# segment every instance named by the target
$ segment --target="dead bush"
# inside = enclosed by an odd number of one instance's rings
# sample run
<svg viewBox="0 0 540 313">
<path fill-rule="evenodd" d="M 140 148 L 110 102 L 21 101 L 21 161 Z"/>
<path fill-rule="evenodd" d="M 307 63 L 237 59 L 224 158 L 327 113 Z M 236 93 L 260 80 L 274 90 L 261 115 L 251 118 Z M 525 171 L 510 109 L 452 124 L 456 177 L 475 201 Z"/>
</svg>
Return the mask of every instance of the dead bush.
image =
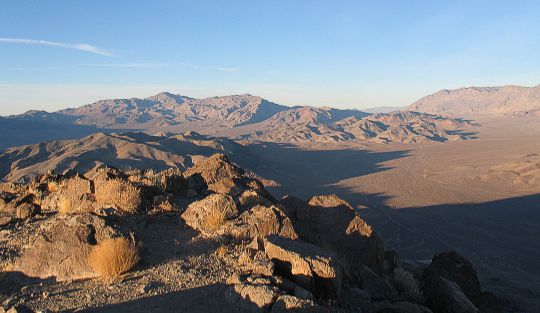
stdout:
<svg viewBox="0 0 540 313">
<path fill-rule="evenodd" d="M 422 301 L 423 295 L 418 281 L 413 274 L 397 266 L 394 271 L 394 280 L 398 288 L 402 294 L 415 301 L 420 302 Z"/>
<path fill-rule="evenodd" d="M 95 196 L 98 203 L 112 206 L 125 213 L 136 213 L 141 205 L 142 200 L 140 188 L 126 181 L 116 179 L 114 180 L 103 181 L 95 185 Z"/>
<path fill-rule="evenodd" d="M 133 241 L 126 238 L 121 237 L 117 238 L 107 239 L 94 246 L 88 258 L 88 262 L 93 271 L 101 277 L 107 280 L 114 279 L 133 268 L 140 260 L 137 247 Z"/>
<path fill-rule="evenodd" d="M 212 231 L 216 230 L 226 223 L 228 219 L 227 217 L 227 213 L 223 211 L 212 211 L 210 212 L 204 216 L 204 224 L 206 229 Z"/>
</svg>

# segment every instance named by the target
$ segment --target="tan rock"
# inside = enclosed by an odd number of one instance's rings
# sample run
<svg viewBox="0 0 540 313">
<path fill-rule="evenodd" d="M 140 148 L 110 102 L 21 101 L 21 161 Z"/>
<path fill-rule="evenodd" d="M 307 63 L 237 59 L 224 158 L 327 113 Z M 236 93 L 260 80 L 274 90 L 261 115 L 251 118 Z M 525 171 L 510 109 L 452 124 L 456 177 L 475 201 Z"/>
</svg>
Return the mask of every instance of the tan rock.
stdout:
<svg viewBox="0 0 540 313">
<path fill-rule="evenodd" d="M 107 225 L 105 219 L 89 214 L 82 215 L 63 215 L 57 216 L 45 222 L 35 236 L 31 245 L 14 264 L 14 270 L 23 272 L 27 276 L 45 279 L 46 278 L 53 277 L 60 281 L 90 278 L 95 276 L 87 262 L 87 258 L 92 246 L 107 238 L 117 237 L 121 235 L 117 230 Z"/>
<path fill-rule="evenodd" d="M 283 295 L 278 298 L 273 306 L 271 312 L 274 313 L 288 313 L 292 312 L 297 313 L 318 313 L 329 312 L 329 310 L 320 306 L 316 304 L 311 300 L 306 299 L 302 299 L 289 295 Z"/>
<path fill-rule="evenodd" d="M 295 282 L 304 288 L 313 292 L 317 297 L 328 298 L 336 298 L 341 290 L 342 277 L 341 270 L 335 259 L 335 255 L 327 252 L 314 245 L 300 241 L 276 236 L 271 236 L 264 240 L 265 251 L 268 257 L 274 262 L 276 271 L 287 277 L 293 277 Z"/>
<path fill-rule="evenodd" d="M 214 232 L 229 220 L 238 216 L 238 210 L 231 196 L 220 194 L 212 194 L 201 200 L 197 201 L 190 204 L 182 215 L 182 217 L 188 226 L 203 233 L 210 234 Z"/>
<path fill-rule="evenodd" d="M 242 213 L 238 219 L 229 222 L 218 231 L 219 234 L 232 237 L 236 239 L 252 239 L 258 237 L 264 238 L 270 235 L 276 235 L 288 238 L 294 239 L 298 238 L 291 221 L 280 209 L 274 206 L 267 207 L 262 205 L 258 205 L 247 211 Z"/>
</svg>

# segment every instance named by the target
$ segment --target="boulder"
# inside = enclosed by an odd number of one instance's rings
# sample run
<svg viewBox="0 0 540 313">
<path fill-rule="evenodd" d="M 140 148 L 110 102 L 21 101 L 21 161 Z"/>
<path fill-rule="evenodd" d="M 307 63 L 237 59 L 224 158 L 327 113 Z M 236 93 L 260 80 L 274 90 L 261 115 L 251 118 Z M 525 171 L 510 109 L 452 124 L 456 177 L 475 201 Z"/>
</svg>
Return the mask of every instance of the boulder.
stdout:
<svg viewBox="0 0 540 313">
<path fill-rule="evenodd" d="M 106 220 L 95 215 L 85 214 L 83 215 L 58 215 L 44 222 L 35 236 L 29 249 L 23 252 L 21 257 L 15 262 L 13 270 L 21 272 L 30 277 L 34 277 L 43 279 L 53 277 L 58 281 L 63 281 L 90 278 L 96 276 L 86 262 L 92 246 L 106 239 L 120 236 L 124 233 L 108 224 Z"/>
<path fill-rule="evenodd" d="M 206 234 L 210 234 L 213 233 L 230 219 L 238 217 L 238 210 L 231 196 L 220 194 L 212 194 L 201 200 L 197 201 L 190 204 L 182 215 L 182 217 L 188 226 L 196 230 Z"/>
<path fill-rule="evenodd" d="M 359 271 L 358 272 L 359 276 L 361 279 L 360 283 L 362 289 L 368 293 L 372 299 L 379 300 L 386 299 L 398 294 L 397 292 L 387 280 L 383 277 L 374 272 L 368 267 L 362 264 L 358 266 Z"/>
<path fill-rule="evenodd" d="M 371 228 L 355 211 L 349 204 L 335 195 L 325 195 L 312 197 L 306 206 L 298 206 L 296 228 L 300 236 L 306 241 L 332 250 L 339 254 L 347 279 L 354 281 L 360 280 L 358 266 L 364 263 L 376 272 L 381 274 L 384 258 L 384 249 L 382 241 Z"/>
<path fill-rule="evenodd" d="M 16 209 L 16 217 L 19 219 L 26 219 L 31 218 L 40 213 L 40 207 L 32 203 L 28 203 L 24 202 L 26 203 L 21 203 Z"/>
<path fill-rule="evenodd" d="M 430 281 L 429 287 L 424 289 L 424 293 L 427 299 L 426 304 L 432 309 L 434 313 L 478 313 L 479 311 L 473 303 L 462 290 L 458 284 L 443 277 L 439 276 Z"/>
<path fill-rule="evenodd" d="M 240 312 L 252 312 L 269 311 L 273 304 L 282 293 L 278 288 L 272 285 L 270 280 L 251 276 L 245 278 L 238 276 L 233 279 L 228 279 L 228 283 L 231 285 L 226 291 L 226 298 L 227 302 L 237 305 Z"/>
<path fill-rule="evenodd" d="M 268 206 L 257 205 L 248 211 L 244 212 L 236 219 L 229 222 L 218 231 L 219 234 L 242 240 L 243 239 L 252 239 L 258 237 L 262 238 L 271 235 L 276 235 L 293 239 L 299 238 L 298 237 L 289 218 L 278 208 L 274 206 L 266 207 Z"/>
<path fill-rule="evenodd" d="M 267 256 L 274 262 L 275 272 L 284 276 L 292 279 L 303 288 L 313 292 L 316 297 L 325 298 L 337 298 L 341 289 L 341 269 L 335 259 L 335 254 L 327 252 L 314 245 L 300 241 L 273 235 L 264 240 L 264 246 Z"/>
<path fill-rule="evenodd" d="M 246 190 L 239 195 L 237 202 L 240 212 L 243 212 L 257 205 L 269 206 L 272 205 L 272 201 L 264 196 L 261 192 L 253 189 L 248 189 L 250 190 Z"/>
<path fill-rule="evenodd" d="M 299 198 L 293 196 L 285 195 L 280 201 L 281 206 L 284 211 L 291 220 L 296 221 L 297 219 L 297 212 L 304 209 L 304 211 L 307 205 L 305 201 Z"/>
<path fill-rule="evenodd" d="M 481 294 L 481 286 L 476 272 L 471 263 L 466 259 L 454 251 L 448 251 L 434 256 L 431 263 L 424 272 L 424 280 L 427 284 L 426 288 L 430 288 L 429 286 L 431 280 L 435 280 L 439 276 L 458 284 L 465 294 L 471 299 L 477 299 Z"/>
<path fill-rule="evenodd" d="M 185 197 L 187 193 L 188 187 L 188 180 L 182 175 L 181 171 L 177 168 L 170 168 L 172 169 L 165 170 L 159 173 L 160 179 L 161 188 L 164 193 L 172 194 L 178 196 Z"/>
<path fill-rule="evenodd" d="M 281 295 L 276 301 L 271 310 L 272 313 L 321 313 L 330 311 L 323 307 L 319 306 L 313 302 L 313 300 L 306 299 L 302 299 L 289 295 Z"/>
<path fill-rule="evenodd" d="M 194 174 L 200 174 L 205 181 L 209 186 L 218 182 L 224 179 L 241 178 L 245 172 L 240 168 L 229 161 L 228 157 L 223 154 L 214 154 L 208 158 L 198 163 L 186 171 L 185 176 L 188 177 Z"/>
</svg>

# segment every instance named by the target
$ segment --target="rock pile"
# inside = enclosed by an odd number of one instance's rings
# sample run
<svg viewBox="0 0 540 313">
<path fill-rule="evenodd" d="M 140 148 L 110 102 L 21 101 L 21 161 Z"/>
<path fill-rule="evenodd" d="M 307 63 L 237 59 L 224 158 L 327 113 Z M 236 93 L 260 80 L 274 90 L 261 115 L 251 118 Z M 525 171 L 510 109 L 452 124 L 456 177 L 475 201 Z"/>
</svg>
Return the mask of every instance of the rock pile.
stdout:
<svg viewBox="0 0 540 313">
<path fill-rule="evenodd" d="M 109 167 L 100 168 L 94 177 L 88 178 L 70 170 L 62 174 L 49 173 L 33 180 L 28 184 L 0 184 L 0 211 L 3 227 L 36 219 L 43 219 L 29 246 L 14 263 L 13 269 L 31 277 L 48 278 L 64 281 L 96 277 L 87 260 L 92 247 L 107 239 L 121 237 L 137 239 L 138 225 L 152 216 L 172 216 L 199 234 L 199 238 L 212 238 L 233 245 L 242 251 L 234 267 L 235 273 L 227 279 L 226 301 L 238 307 L 239 311 L 294 312 L 326 312 L 331 309 L 372 313 L 393 312 L 431 312 L 438 313 L 499 312 L 492 308 L 504 310 L 504 304 L 493 295 L 482 292 L 476 272 L 468 261 L 453 251 L 436 255 L 427 268 L 405 269 L 394 251 L 385 251 L 382 240 L 351 205 L 336 195 L 318 195 L 306 201 L 288 196 L 278 201 L 270 195 L 259 181 L 249 176 L 221 153 L 198 163 L 184 173 L 175 168 L 160 172 L 133 170 L 123 171 Z"/>
</svg>

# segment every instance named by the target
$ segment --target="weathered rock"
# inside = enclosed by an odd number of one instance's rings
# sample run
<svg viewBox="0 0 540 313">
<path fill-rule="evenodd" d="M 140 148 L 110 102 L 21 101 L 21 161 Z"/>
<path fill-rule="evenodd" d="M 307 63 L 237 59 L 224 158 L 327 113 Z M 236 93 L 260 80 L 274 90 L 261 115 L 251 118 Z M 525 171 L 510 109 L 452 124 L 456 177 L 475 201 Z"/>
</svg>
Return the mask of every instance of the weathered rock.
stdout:
<svg viewBox="0 0 540 313">
<path fill-rule="evenodd" d="M 198 163 L 194 166 L 186 171 L 185 175 L 188 177 L 194 174 L 200 174 L 208 185 L 216 183 L 221 180 L 225 179 L 240 178 L 246 173 L 240 168 L 229 161 L 228 157 L 223 154 L 214 154 L 208 158 Z"/>
<path fill-rule="evenodd" d="M 240 212 L 243 212 L 257 205 L 267 206 L 271 206 L 272 204 L 271 200 L 267 198 L 260 192 L 256 190 L 250 189 L 251 190 L 246 190 L 241 194 L 239 196 L 237 201 L 239 208 Z"/>
<path fill-rule="evenodd" d="M 269 310 L 281 293 L 278 288 L 269 284 L 262 284 L 242 282 L 243 283 L 236 284 L 230 287 L 227 291 L 226 298 L 228 302 L 238 305 L 243 311 L 254 312 L 259 312 L 262 310 Z"/>
<path fill-rule="evenodd" d="M 141 188 L 126 180 L 120 179 L 112 179 L 108 180 L 94 180 L 95 196 L 97 204 L 101 206 L 110 206 L 115 208 L 124 213 L 130 214 L 139 212 L 146 200 L 143 192 Z"/>
<path fill-rule="evenodd" d="M 187 225 L 196 230 L 207 234 L 211 234 L 227 222 L 227 220 L 234 218 L 238 216 L 238 210 L 231 196 L 220 194 L 212 194 L 201 200 L 197 201 L 190 204 L 182 215 L 182 217 L 185 221 Z"/>
<path fill-rule="evenodd" d="M 303 313 L 319 313 L 328 312 L 330 311 L 316 304 L 311 300 L 307 299 L 302 299 L 289 295 L 281 295 L 276 301 L 272 308 L 271 313 L 284 313 L 288 312 Z"/>
<path fill-rule="evenodd" d="M 219 234 L 232 237 L 236 239 L 252 239 L 258 237 L 262 238 L 271 235 L 276 235 L 293 239 L 298 238 L 291 221 L 288 218 L 280 209 L 274 206 L 268 207 L 259 205 L 241 214 L 239 218 L 229 222 L 218 231 Z"/>
<path fill-rule="evenodd" d="M 378 273 L 382 272 L 384 257 L 384 248 L 381 240 L 372 229 L 355 211 L 349 204 L 335 195 L 326 195 L 312 197 L 306 206 L 298 206 L 296 229 L 303 239 L 314 244 L 319 245 L 332 250 L 339 254 L 347 279 L 354 281 L 359 280 L 358 267 L 362 262 Z"/>
<path fill-rule="evenodd" d="M 159 173 L 161 182 L 161 188 L 164 193 L 169 193 L 178 196 L 185 197 L 189 186 L 188 180 L 184 177 L 178 168 L 172 168 L 167 170 L 166 170 Z"/>
<path fill-rule="evenodd" d="M 88 265 L 87 258 L 92 246 L 105 239 L 121 236 L 121 231 L 108 225 L 104 219 L 94 215 L 86 214 L 82 215 L 67 215 L 57 216 L 45 222 L 33 239 L 33 243 L 14 264 L 14 271 L 20 271 L 30 277 L 44 278 L 54 277 L 59 281 L 89 278 L 96 276 Z"/>
<path fill-rule="evenodd" d="M 248 248 L 239 256 L 238 262 L 241 267 L 243 271 L 251 275 L 260 275 L 269 277 L 273 275 L 274 271 L 274 265 L 266 255 L 264 251 L 260 251 Z"/>
<path fill-rule="evenodd" d="M 399 266 L 400 262 L 399 260 L 399 256 L 397 252 L 392 250 L 389 250 L 384 252 L 384 269 L 385 273 L 392 276 L 394 272 L 394 269 Z"/>
<path fill-rule="evenodd" d="M 361 286 L 364 291 L 368 292 L 373 299 L 378 300 L 385 299 L 397 294 L 396 290 L 387 282 L 385 278 L 372 271 L 370 268 L 360 263 L 358 273 L 361 280 Z"/>
<path fill-rule="evenodd" d="M 335 255 L 327 252 L 314 245 L 297 240 L 292 240 L 287 238 L 275 236 L 271 236 L 264 240 L 264 245 L 266 254 L 274 263 L 276 272 L 292 279 L 302 287 L 313 292 L 317 297 L 326 298 L 336 298 L 341 290 L 341 269 L 335 260 Z"/>
<path fill-rule="evenodd" d="M 16 209 L 16 217 L 19 219 L 27 219 L 33 217 L 41 212 L 38 206 L 34 204 L 30 203 L 21 203 Z"/>
<path fill-rule="evenodd" d="M 426 304 L 436 313 L 475 313 L 479 312 L 477 308 L 462 290 L 458 284 L 443 277 L 440 276 L 430 281 L 429 288 L 423 289 L 427 299 Z"/>
<path fill-rule="evenodd" d="M 9 225 L 13 220 L 13 217 L 9 216 L 0 216 L 0 227 L 3 226 Z"/>
<path fill-rule="evenodd" d="M 113 180 L 117 179 L 122 180 L 127 180 L 127 176 L 122 172 L 116 168 L 109 166 L 103 166 L 96 169 L 96 173 L 92 178 L 93 182 L 102 181 Z"/>
<path fill-rule="evenodd" d="M 291 220 L 296 221 L 297 219 L 297 213 L 298 211 L 306 208 L 307 204 L 305 201 L 299 198 L 293 196 L 285 195 L 280 201 L 281 206 L 284 211 Z"/>
<path fill-rule="evenodd" d="M 436 279 L 438 276 L 443 277 L 458 284 L 463 291 L 469 298 L 474 300 L 481 295 L 481 286 L 476 272 L 471 263 L 466 259 L 454 251 L 448 251 L 434 256 L 430 265 L 424 272 L 424 280 L 428 286 L 425 288 L 429 288 L 430 280 Z"/>
</svg>

